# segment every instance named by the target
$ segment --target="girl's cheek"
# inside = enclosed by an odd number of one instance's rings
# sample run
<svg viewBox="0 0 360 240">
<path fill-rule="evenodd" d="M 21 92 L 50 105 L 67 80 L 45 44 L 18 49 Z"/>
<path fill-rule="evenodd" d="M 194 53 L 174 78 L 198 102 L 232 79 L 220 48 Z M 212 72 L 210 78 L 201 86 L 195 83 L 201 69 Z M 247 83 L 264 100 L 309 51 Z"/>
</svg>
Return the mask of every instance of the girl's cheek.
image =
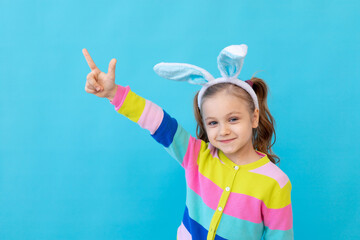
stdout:
<svg viewBox="0 0 360 240">
<path fill-rule="evenodd" d="M 207 132 L 207 135 L 212 137 L 213 136 L 217 135 L 216 134 L 216 130 L 213 128 L 209 128 Z"/>
</svg>

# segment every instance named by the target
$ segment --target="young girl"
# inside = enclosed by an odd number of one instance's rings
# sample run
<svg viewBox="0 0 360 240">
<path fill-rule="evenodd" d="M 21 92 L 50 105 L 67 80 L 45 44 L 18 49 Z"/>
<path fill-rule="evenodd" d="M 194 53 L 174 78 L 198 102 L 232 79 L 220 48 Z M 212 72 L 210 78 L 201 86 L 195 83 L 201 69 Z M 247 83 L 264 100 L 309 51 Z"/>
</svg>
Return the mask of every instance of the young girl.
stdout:
<svg viewBox="0 0 360 240">
<path fill-rule="evenodd" d="M 286 174 L 275 164 L 278 157 L 272 152 L 270 143 L 274 132 L 274 120 L 267 106 L 267 86 L 261 78 L 252 78 L 246 82 L 237 78 L 242 67 L 244 58 L 247 53 L 247 46 L 243 44 L 229 46 L 221 51 L 218 57 L 218 66 L 222 77 L 216 79 L 205 70 L 194 65 L 182 63 L 160 63 L 154 66 L 155 72 L 164 78 L 203 85 L 194 98 L 194 111 L 197 124 L 197 138 L 192 136 L 173 118 L 164 110 L 154 103 L 135 94 L 128 86 L 115 85 L 115 71 L 116 59 L 111 60 L 107 74 L 99 71 L 86 49 L 82 49 L 91 71 L 87 77 L 85 91 L 100 97 L 109 99 L 117 112 L 127 117 L 149 131 L 154 139 L 164 146 L 167 152 L 178 161 L 185 171 L 187 190 L 185 210 L 181 224 L 177 231 L 177 240 L 204 239 L 258 240 L 263 239 L 285 240 L 293 239 L 293 223 L 291 199 L 291 183 Z"/>
</svg>

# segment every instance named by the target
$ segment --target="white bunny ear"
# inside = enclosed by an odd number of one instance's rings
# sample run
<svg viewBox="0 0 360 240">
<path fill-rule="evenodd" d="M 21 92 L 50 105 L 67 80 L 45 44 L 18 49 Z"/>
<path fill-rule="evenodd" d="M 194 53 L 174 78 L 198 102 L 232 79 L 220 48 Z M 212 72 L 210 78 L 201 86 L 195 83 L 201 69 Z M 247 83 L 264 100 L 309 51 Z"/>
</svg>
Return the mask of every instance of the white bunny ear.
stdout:
<svg viewBox="0 0 360 240">
<path fill-rule="evenodd" d="M 214 79 L 214 78 L 210 73 L 203 69 L 194 65 L 183 63 L 166 63 L 162 62 L 155 65 L 153 69 L 160 76 L 164 78 L 179 81 L 187 81 L 192 84 L 197 84 L 202 85 Z"/>
<path fill-rule="evenodd" d="M 248 47 L 244 44 L 240 44 L 242 45 L 232 45 L 225 48 L 221 51 L 217 59 L 218 65 L 218 67 L 222 76 L 226 78 L 237 78 L 240 73 L 243 63 L 245 56 L 246 56 Z"/>
</svg>

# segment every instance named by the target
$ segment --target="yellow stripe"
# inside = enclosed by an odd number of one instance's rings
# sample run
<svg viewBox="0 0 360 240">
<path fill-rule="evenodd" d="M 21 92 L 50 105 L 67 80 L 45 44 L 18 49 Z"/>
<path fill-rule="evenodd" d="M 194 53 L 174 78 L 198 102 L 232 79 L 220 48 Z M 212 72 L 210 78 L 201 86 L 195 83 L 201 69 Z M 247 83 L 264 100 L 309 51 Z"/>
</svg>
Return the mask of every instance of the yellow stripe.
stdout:
<svg viewBox="0 0 360 240">
<path fill-rule="evenodd" d="M 131 120 L 137 123 L 145 107 L 146 100 L 143 98 L 139 96 L 130 90 L 129 91 L 124 102 L 118 111 L 118 113 L 122 114 Z"/>
<path fill-rule="evenodd" d="M 267 176 L 243 170 L 240 168 L 238 173 L 236 176 L 235 181 L 231 189 L 232 192 L 248 195 L 263 201 L 268 208 L 281 208 L 286 206 L 291 203 L 290 195 L 291 187 L 290 181 L 281 189 L 277 181 L 274 179 Z M 207 143 L 202 142 L 198 160 L 199 172 L 204 176 L 209 179 L 220 188 L 225 189 L 233 179 L 233 175 L 228 173 L 235 170 L 228 165 L 221 163 L 218 158 L 209 157 L 210 153 L 207 147 Z M 265 164 L 270 161 L 266 156 L 267 160 L 263 162 Z M 274 198 L 275 192 L 277 197 Z"/>
<path fill-rule="evenodd" d="M 272 208 L 276 209 L 284 207 L 290 204 L 291 202 L 291 190 L 292 186 L 290 181 L 288 181 L 288 183 L 281 189 L 277 191 L 279 192 L 274 193 L 270 202 L 266 204 L 267 203 L 265 203 L 268 208 Z"/>
</svg>

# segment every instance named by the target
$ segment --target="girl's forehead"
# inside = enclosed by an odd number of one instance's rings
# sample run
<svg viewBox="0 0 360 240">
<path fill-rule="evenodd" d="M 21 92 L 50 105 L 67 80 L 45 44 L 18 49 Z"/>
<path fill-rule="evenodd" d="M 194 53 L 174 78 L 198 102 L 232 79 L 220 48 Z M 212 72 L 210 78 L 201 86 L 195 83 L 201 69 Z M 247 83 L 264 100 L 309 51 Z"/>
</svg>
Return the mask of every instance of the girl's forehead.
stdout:
<svg viewBox="0 0 360 240">
<path fill-rule="evenodd" d="M 247 109 L 247 103 L 242 99 L 238 97 L 228 93 L 224 91 L 223 91 L 205 99 L 202 105 L 203 115 L 203 117 L 219 116 L 226 115 L 231 113 L 236 112 L 240 114 L 245 114 L 248 112 Z"/>
</svg>

